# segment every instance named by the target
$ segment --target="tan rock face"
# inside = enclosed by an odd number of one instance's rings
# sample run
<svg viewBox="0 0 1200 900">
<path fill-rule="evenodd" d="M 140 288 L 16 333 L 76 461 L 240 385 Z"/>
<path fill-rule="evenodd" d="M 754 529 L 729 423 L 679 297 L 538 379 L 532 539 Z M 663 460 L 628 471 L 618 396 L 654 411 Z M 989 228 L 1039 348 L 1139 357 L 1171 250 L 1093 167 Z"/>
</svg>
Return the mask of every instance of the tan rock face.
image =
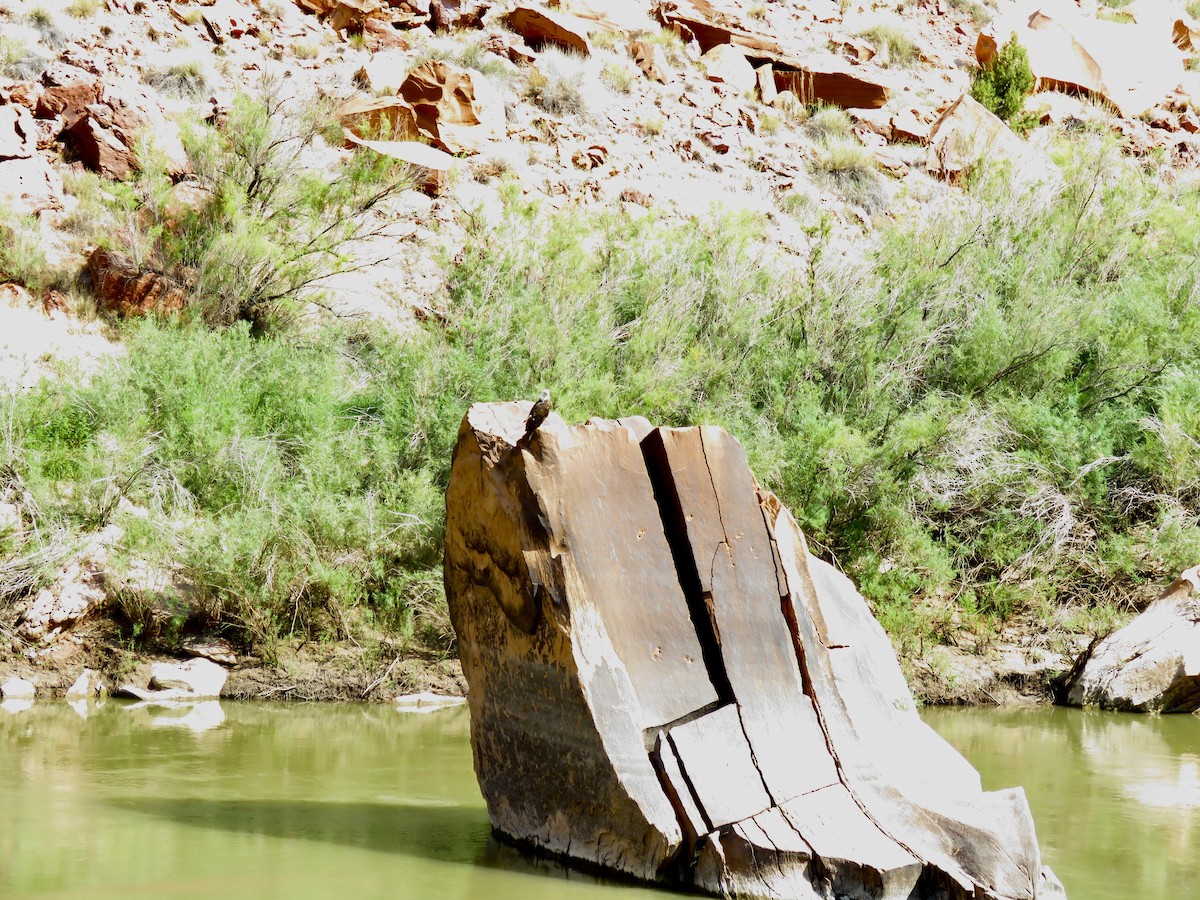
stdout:
<svg viewBox="0 0 1200 900">
<path fill-rule="evenodd" d="M 758 79 L 754 70 L 741 49 L 729 44 L 716 46 L 703 55 L 702 61 L 707 79 L 726 85 L 737 93 L 748 93 L 756 87 Z"/>
<path fill-rule="evenodd" d="M 35 643 L 52 643 L 63 633 L 107 604 L 108 597 L 105 587 L 105 576 L 102 565 L 94 560 L 75 560 L 63 567 L 49 586 L 40 591 L 23 614 L 18 625 L 17 634 L 23 640 Z"/>
<path fill-rule="evenodd" d="M 848 108 L 862 108 L 873 109 L 883 107 L 895 92 L 880 71 L 867 72 L 834 57 L 812 60 L 803 60 L 782 56 L 776 59 L 775 72 L 776 85 L 779 91 L 790 91 L 807 104 L 818 102 Z"/>
<path fill-rule="evenodd" d="M 704 53 L 721 44 L 732 44 L 742 47 L 750 57 L 764 56 L 768 58 L 781 54 L 781 48 L 772 35 L 748 30 L 735 5 L 715 3 L 708 0 L 665 0 L 656 6 L 656 14 L 663 24 L 675 27 L 687 40 L 695 38 Z"/>
<path fill-rule="evenodd" d="M 439 61 L 432 61 L 414 70 L 401 86 L 399 94 L 414 110 L 420 132 L 439 148 L 451 153 L 476 153 L 490 141 L 503 138 L 506 134 L 504 102 L 482 75 Z"/>
<path fill-rule="evenodd" d="M 65 84 L 48 87 L 41 94 L 36 105 L 36 114 L 39 119 L 59 119 L 63 129 L 68 129 L 84 116 L 88 107 L 99 102 L 100 83 L 93 79 L 78 79 Z"/>
<path fill-rule="evenodd" d="M 671 69 L 661 46 L 649 41 L 638 39 L 631 39 L 629 43 L 629 51 L 635 63 L 646 77 L 662 84 L 667 84 L 674 80 L 674 74 Z"/>
<path fill-rule="evenodd" d="M 504 17 L 504 22 L 536 49 L 551 45 L 586 56 L 591 54 L 591 47 L 588 37 L 588 24 L 583 20 L 571 15 L 544 8 L 528 6 L 517 6 Z"/>
<path fill-rule="evenodd" d="M 340 105 L 334 114 L 342 126 L 360 138 L 371 139 L 384 138 L 407 141 L 418 140 L 420 133 L 416 112 L 406 101 L 396 97 L 373 97 L 356 96 Z"/>
<path fill-rule="evenodd" d="M 1109 636 L 1096 647 L 1068 686 L 1067 704 L 1077 706 L 1097 706 L 1108 709 L 1145 712 L 1194 712 L 1200 708 L 1200 566 L 1184 571 L 1163 594 L 1129 625 Z"/>
<path fill-rule="evenodd" d="M 431 196 L 440 195 L 448 185 L 449 174 L 456 162 L 455 157 L 419 141 L 377 141 L 360 139 L 350 131 L 346 131 L 347 145 L 362 147 L 384 156 L 409 164 L 417 187 Z"/>
<path fill-rule="evenodd" d="M 124 179 L 137 169 L 136 154 L 109 128 L 104 126 L 99 118 L 89 113 L 78 119 L 74 125 L 64 131 L 63 138 L 75 156 L 90 169 L 111 178 Z"/>
<path fill-rule="evenodd" d="M 0 161 L 16 159 L 29 159 L 37 153 L 37 132 L 33 117 L 25 107 L 12 104 L 0 105 Z"/>
<path fill-rule="evenodd" d="M 655 429 L 643 418 L 566 427 L 556 415 L 526 435 L 529 403 L 475 405 L 462 423 L 447 497 L 446 588 L 469 689 L 475 766 L 493 825 L 504 835 L 537 848 L 649 880 L 668 881 L 727 896 L 814 898 L 827 896 L 1047 898 L 1063 896 L 1052 875 L 1042 869 L 1030 814 L 1020 791 L 983 793 L 975 770 L 918 719 L 887 638 L 845 576 L 811 556 L 791 515 L 755 483 L 740 445 L 719 428 Z"/>
<path fill-rule="evenodd" d="M 1027 53 L 1032 71 L 1038 80 L 1038 90 L 1066 90 L 1106 101 L 1127 117 L 1137 116 L 1158 103 L 1177 86 L 1184 74 L 1184 56 L 1180 49 L 1190 42 L 1190 32 L 1175 26 L 1182 23 L 1171 17 L 1151 16 L 1145 21 L 1118 23 L 1087 17 L 1062 5 L 1050 12 L 1041 10 L 995 24 L 993 32 L 981 34 L 975 49 L 980 64 L 987 64 L 1008 35 L 1014 32 Z"/>
<path fill-rule="evenodd" d="M 965 94 L 950 106 L 930 129 L 927 168 L 940 177 L 953 181 L 960 179 L 983 158 L 1013 158 L 1025 153 L 1024 143 L 1006 124 L 970 96 Z"/>
</svg>

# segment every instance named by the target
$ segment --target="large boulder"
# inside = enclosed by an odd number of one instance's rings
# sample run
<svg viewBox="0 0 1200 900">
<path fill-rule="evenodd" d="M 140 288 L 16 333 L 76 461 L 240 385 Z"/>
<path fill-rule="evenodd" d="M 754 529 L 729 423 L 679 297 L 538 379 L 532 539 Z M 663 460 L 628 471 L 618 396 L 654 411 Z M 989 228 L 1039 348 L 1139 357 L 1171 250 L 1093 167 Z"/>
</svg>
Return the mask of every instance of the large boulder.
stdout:
<svg viewBox="0 0 1200 900">
<path fill-rule="evenodd" d="M 707 78 L 712 81 L 723 84 L 739 93 L 748 93 L 757 86 L 758 76 L 741 49 L 731 44 L 717 45 L 704 54 L 701 61 Z"/>
<path fill-rule="evenodd" d="M 40 590 L 18 620 L 17 635 L 21 640 L 31 643 L 51 644 L 72 628 L 99 611 L 107 604 L 106 576 L 102 560 L 86 555 L 80 558 L 70 560 L 61 567 L 49 585 Z"/>
<path fill-rule="evenodd" d="M 15 104 L 0 105 L 0 161 L 31 158 L 37 151 L 37 131 L 32 115 L 25 107 Z"/>
<path fill-rule="evenodd" d="M 1183 53 L 1176 42 L 1175 17 L 1168 14 L 1165 18 L 1157 16 L 1131 22 L 1113 22 L 1085 16 L 1061 3 L 1050 11 L 1044 8 L 1001 20 L 978 36 L 975 55 L 982 66 L 990 63 L 1000 45 L 1013 33 L 1025 49 L 1040 90 L 1060 90 L 1087 95 L 1112 104 L 1123 117 L 1136 117 L 1156 105 L 1179 84 L 1185 70 Z"/>
<path fill-rule="evenodd" d="M 511 840 L 607 870 L 715 894 L 761 897 L 1061 898 L 1061 887 L 1042 864 L 1029 810 L 1021 789 L 984 793 L 972 767 L 919 719 L 888 639 L 848 579 L 812 555 L 791 514 L 756 484 L 739 443 L 719 428 L 666 429 L 637 418 L 567 427 L 554 413 L 534 433 L 525 432 L 530 403 L 475 404 L 462 422 L 447 495 L 445 582 L 468 688 L 475 767 L 495 831 Z"/>
<path fill-rule="evenodd" d="M 1200 565 L 1187 570 L 1153 603 L 1132 622 L 1096 645 L 1071 675 L 1066 686 L 1066 703 L 1073 706 L 1096 706 L 1108 709 L 1144 712 L 1194 712 L 1200 708 L 1200 570 Z"/>
<path fill-rule="evenodd" d="M 646 77 L 663 84 L 667 84 L 674 80 L 675 75 L 668 62 L 664 51 L 661 45 L 645 39 L 631 38 L 628 45 L 629 51 L 635 63 Z"/>
<path fill-rule="evenodd" d="M 537 50 L 547 45 L 556 46 L 564 50 L 586 56 L 591 55 L 591 47 L 588 36 L 588 23 L 572 15 L 549 9 L 521 5 L 504 14 L 503 22 Z"/>
<path fill-rule="evenodd" d="M 145 689 L 126 683 L 114 691 L 114 696 L 121 698 L 132 698 L 143 701 L 174 702 L 188 702 L 219 698 L 228 676 L 227 671 L 221 666 L 205 658 L 195 658 L 180 664 L 162 662 L 152 664 L 149 688 Z"/>
<path fill-rule="evenodd" d="M 36 694 L 36 688 L 33 682 L 14 676 L 0 684 L 0 698 L 7 700 L 33 700 Z"/>
<path fill-rule="evenodd" d="M 63 138 L 77 158 L 88 168 L 113 179 L 125 179 L 139 168 L 135 153 L 103 120 L 106 115 L 105 107 L 93 106 L 92 110 L 105 110 L 94 114 L 90 111 L 63 132 Z"/>
<path fill-rule="evenodd" d="M 732 44 L 742 47 L 750 57 L 774 58 L 783 52 L 773 35 L 749 30 L 736 5 L 725 3 L 714 3 L 709 0 L 663 0 L 654 6 L 656 16 L 662 24 L 672 27 L 686 40 L 695 39 L 704 53 L 721 44 Z"/>
<path fill-rule="evenodd" d="M 948 107 L 929 130 L 926 168 L 932 173 L 950 182 L 960 182 L 978 163 L 1033 157 L 1033 153 L 1026 145 L 1003 121 L 968 94 L 964 94 Z"/>
<path fill-rule="evenodd" d="M 19 214 L 30 214 L 39 210 L 59 205 L 63 194 L 61 178 L 37 152 L 37 133 L 36 124 L 28 109 L 15 103 L 0 104 L 0 204 L 6 205 Z"/>
<path fill-rule="evenodd" d="M 218 698 L 227 678 L 227 671 L 216 663 L 204 658 L 197 657 L 181 664 L 165 663 L 154 663 L 151 668 L 152 674 L 150 685 L 151 689 L 168 691 L 173 690 L 185 691 L 197 697 Z"/>
<path fill-rule="evenodd" d="M 399 94 L 414 110 L 420 132 L 438 148 L 450 153 L 475 153 L 490 142 L 506 137 L 506 120 L 503 100 L 498 93 L 480 73 L 456 67 L 441 61 L 431 61 L 412 71 L 401 86 Z"/>
<path fill-rule="evenodd" d="M 805 104 L 823 103 L 849 109 L 877 109 L 886 105 L 896 92 L 896 87 L 882 70 L 868 70 L 831 55 L 816 55 L 802 59 L 785 55 L 760 56 L 773 64 L 777 91 L 790 91 Z M 747 53 L 752 60 L 755 54 Z"/>
<path fill-rule="evenodd" d="M 441 150 L 417 141 L 378 141 L 361 139 L 348 130 L 344 132 L 349 145 L 362 147 L 379 154 L 408 164 L 416 186 L 433 197 L 441 194 L 448 186 L 450 173 L 456 163 L 456 158 Z"/>
<path fill-rule="evenodd" d="M 342 103 L 334 113 L 342 126 L 359 138 L 372 139 L 383 137 L 395 140 L 416 141 L 420 135 L 416 113 L 406 101 L 393 96 L 370 97 L 358 95 Z"/>
</svg>

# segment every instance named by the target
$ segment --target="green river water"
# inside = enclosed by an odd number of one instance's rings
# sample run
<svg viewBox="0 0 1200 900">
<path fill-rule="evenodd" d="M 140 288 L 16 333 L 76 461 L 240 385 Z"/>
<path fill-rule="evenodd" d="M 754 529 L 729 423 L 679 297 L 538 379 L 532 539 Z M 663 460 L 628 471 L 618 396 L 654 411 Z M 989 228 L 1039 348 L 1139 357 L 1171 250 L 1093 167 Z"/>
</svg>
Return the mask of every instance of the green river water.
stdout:
<svg viewBox="0 0 1200 900">
<path fill-rule="evenodd" d="M 28 709 L 0 704 L 0 897 L 127 898 L 471 898 L 475 900 L 652 900 L 673 895 L 633 886 L 609 884 L 547 864 L 536 864 L 492 840 L 471 766 L 467 715 L 464 708 L 421 715 L 371 705 L 202 704 L 189 710 L 133 708 L 111 701 L 98 707 L 41 701 Z M 980 768 L 987 788 L 1023 783 L 1029 794 L 1046 858 L 1063 880 L 1072 900 L 1195 900 L 1200 897 L 1200 718 L 1149 718 L 1060 711 L 930 710 L 924 717 Z"/>
</svg>

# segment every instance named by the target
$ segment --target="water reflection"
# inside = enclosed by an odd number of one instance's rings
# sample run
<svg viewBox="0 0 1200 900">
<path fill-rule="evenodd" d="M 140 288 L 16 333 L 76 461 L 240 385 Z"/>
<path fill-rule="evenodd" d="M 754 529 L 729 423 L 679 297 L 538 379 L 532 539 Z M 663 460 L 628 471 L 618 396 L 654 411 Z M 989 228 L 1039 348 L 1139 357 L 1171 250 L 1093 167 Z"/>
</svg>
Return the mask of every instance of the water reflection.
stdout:
<svg viewBox="0 0 1200 900">
<path fill-rule="evenodd" d="M 1018 711 L 927 709 L 922 716 L 980 770 L 986 788 L 1023 785 L 1029 797 L 1045 859 L 1062 879 L 1072 900 L 1115 898 L 1164 900 L 1195 896 L 1200 875 L 1200 719 L 1194 716 L 1152 716 L 1055 709 Z"/>
<path fill-rule="evenodd" d="M 220 702 L 216 700 L 207 700 L 184 706 L 171 706 L 159 707 L 166 711 L 151 718 L 151 724 L 155 727 L 182 728 L 198 733 L 208 731 L 225 723 L 225 715 Z"/>
<path fill-rule="evenodd" d="M 1123 716 L 1084 713 L 1081 717 L 1081 745 L 1084 755 L 1097 770 L 1111 773 L 1120 783 L 1121 794 L 1145 807 L 1167 810 L 1200 808 L 1200 758 L 1196 754 L 1200 728 L 1193 717 Z"/>
<path fill-rule="evenodd" d="M 526 855 L 493 839 L 472 770 L 467 709 L 414 716 L 383 706 L 205 703 L 170 709 L 112 701 L 87 704 L 84 717 L 65 704 L 42 701 L 0 715 L 0 897 L 61 897 L 94 900 L 210 896 L 260 898 L 397 897 L 488 900 L 661 900 L 664 893 L 604 882 Z M 1123 716 L 1060 710 L 1009 712 L 990 710 L 927 710 L 924 717 L 979 768 L 988 789 L 1023 784 L 1029 796 L 1046 860 L 1062 878 L 1072 900 L 1176 900 L 1193 897 L 1200 882 L 1200 718 Z"/>
<path fill-rule="evenodd" d="M 665 893 L 604 882 L 495 842 L 473 774 L 465 708 L 414 717 L 384 706 L 356 706 L 213 703 L 171 709 L 111 701 L 93 705 L 82 719 L 65 704 L 42 702 L 22 715 L 0 717 L 0 897 L 49 896 L 99 900 L 145 896 L 159 898 L 209 896 L 259 898 L 397 897 L 515 900 L 649 900 Z"/>
</svg>

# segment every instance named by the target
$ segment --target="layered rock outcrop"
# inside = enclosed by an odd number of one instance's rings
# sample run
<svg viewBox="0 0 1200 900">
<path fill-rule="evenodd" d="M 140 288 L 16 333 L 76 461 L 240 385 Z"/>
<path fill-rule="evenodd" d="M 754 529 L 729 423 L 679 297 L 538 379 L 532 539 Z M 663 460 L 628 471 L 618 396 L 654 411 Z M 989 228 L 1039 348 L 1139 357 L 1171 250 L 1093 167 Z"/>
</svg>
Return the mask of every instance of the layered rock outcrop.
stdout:
<svg viewBox="0 0 1200 900">
<path fill-rule="evenodd" d="M 1073 706 L 1096 706 L 1114 710 L 1148 712 L 1194 712 L 1200 708 L 1200 569 L 1199 565 L 1185 571 L 1135 620 L 1098 643 L 1068 678 L 1065 695 L 1066 703 Z"/>
<path fill-rule="evenodd" d="M 720 428 L 664 429 L 639 418 L 568 427 L 554 414 L 533 434 L 524 433 L 529 403 L 473 405 L 461 426 L 447 497 L 446 588 L 469 691 L 475 766 L 496 832 L 543 851 L 650 881 L 671 882 L 709 893 L 755 897 L 1045 898 L 1062 896 L 1061 888 L 1042 863 L 1028 807 L 1020 789 L 983 793 L 976 771 L 920 721 L 887 638 L 848 579 L 810 554 L 792 515 L 756 484 L 740 445 Z"/>
</svg>

